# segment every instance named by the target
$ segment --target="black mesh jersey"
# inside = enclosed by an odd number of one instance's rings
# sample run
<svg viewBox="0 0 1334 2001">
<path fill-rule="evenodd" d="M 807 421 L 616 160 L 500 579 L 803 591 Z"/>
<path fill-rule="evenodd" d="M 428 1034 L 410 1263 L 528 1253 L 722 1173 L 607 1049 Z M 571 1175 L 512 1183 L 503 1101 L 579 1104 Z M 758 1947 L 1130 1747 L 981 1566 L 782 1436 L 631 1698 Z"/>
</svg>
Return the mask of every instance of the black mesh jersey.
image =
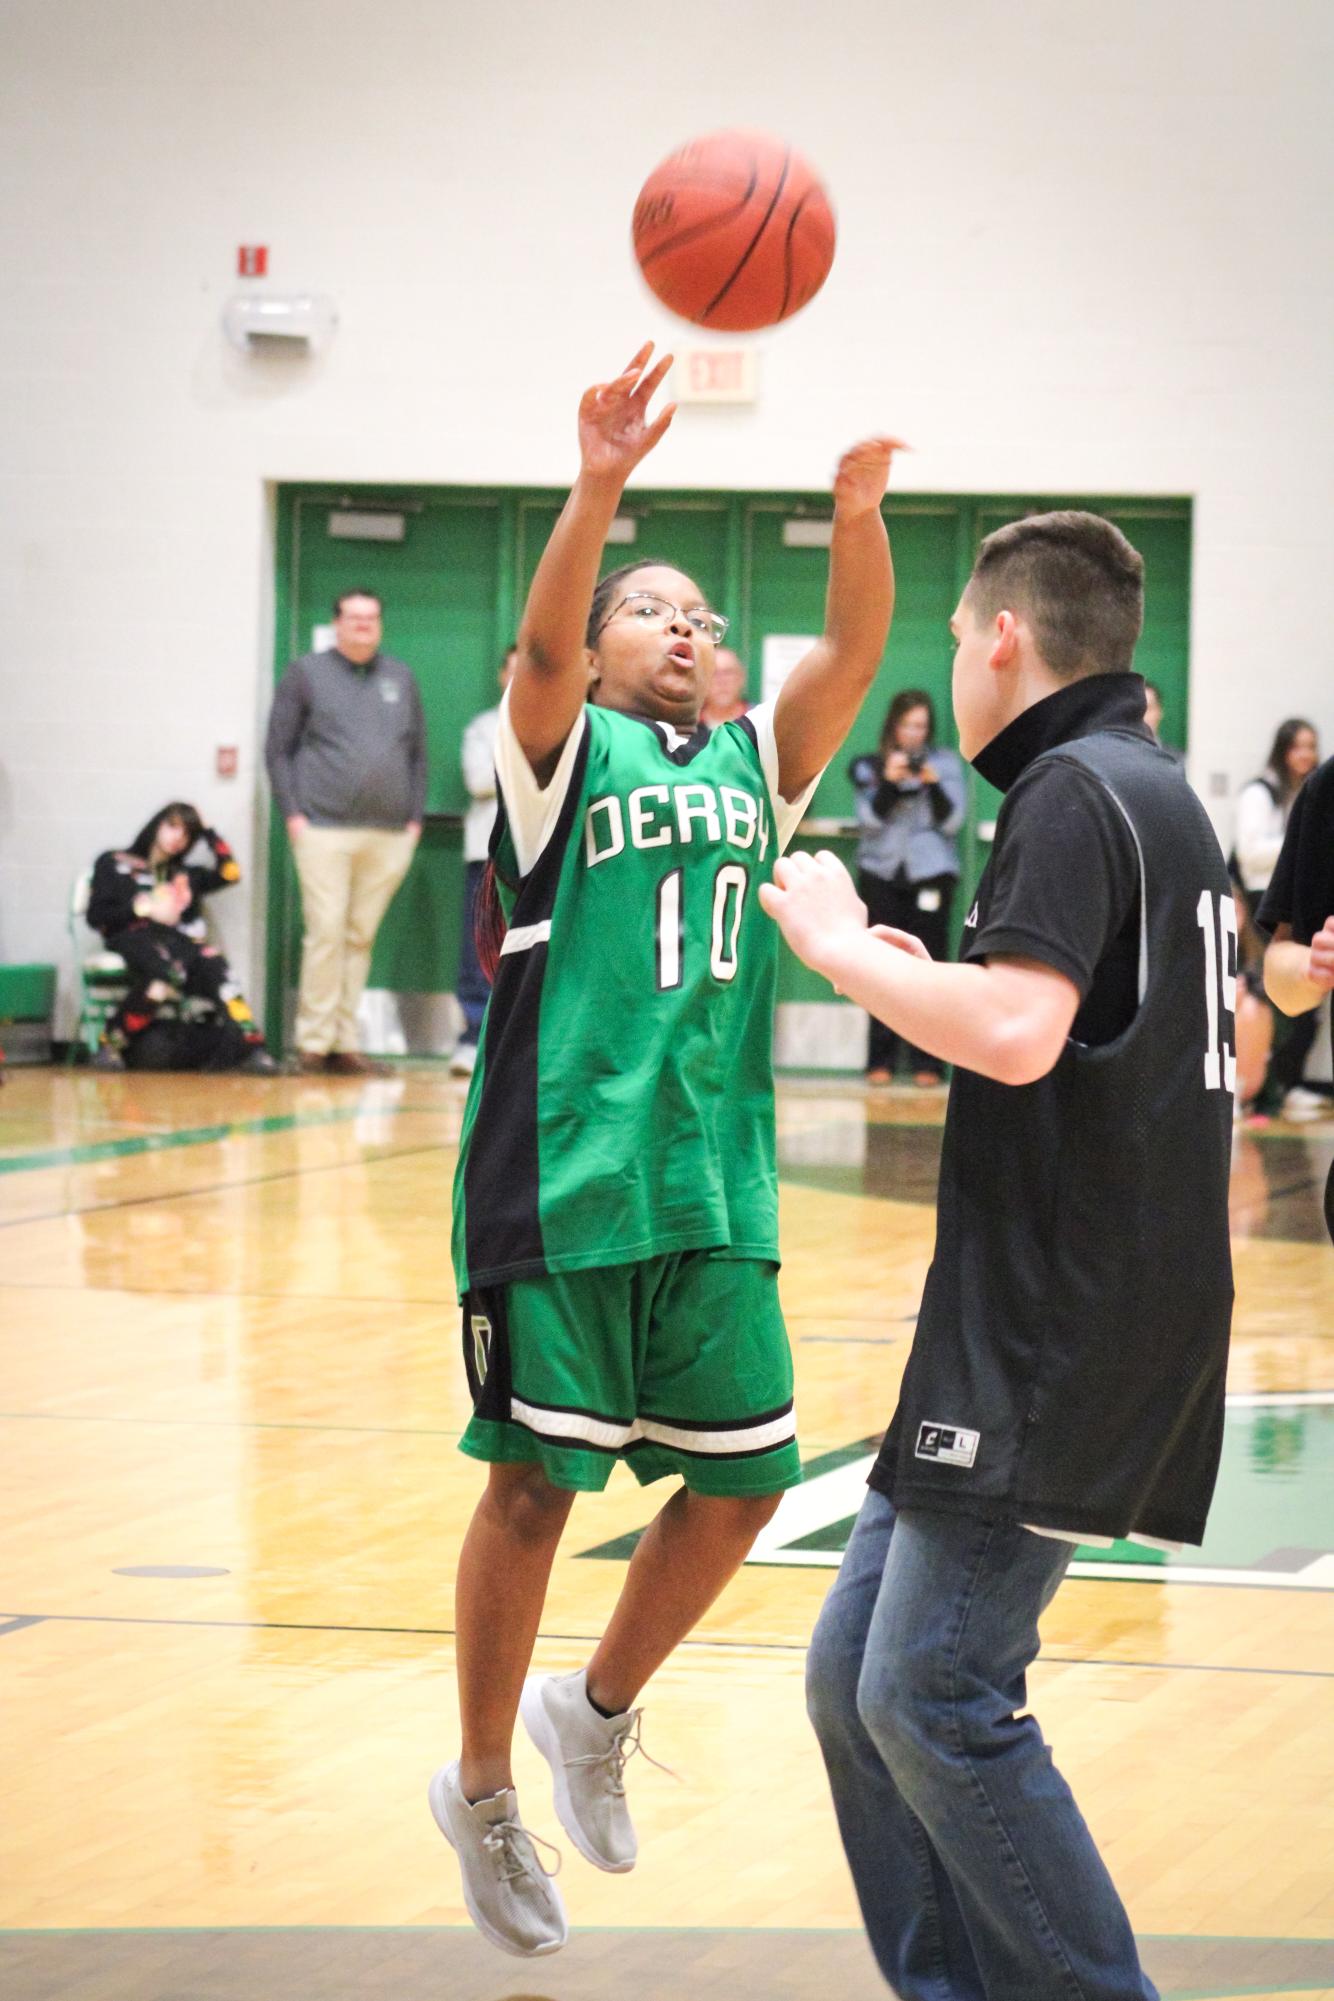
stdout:
<svg viewBox="0 0 1334 2001">
<path fill-rule="evenodd" d="M 1218 842 L 1180 767 L 1143 727 L 1143 683 L 1134 675 L 1075 682 L 1024 713 L 977 760 L 982 775 L 1007 790 L 992 852 L 963 932 L 963 958 L 1024 957 L 1056 967 L 1078 985 L 1082 1003 L 1061 1059 L 1044 1079 L 1014 1088 L 959 1069 L 952 1084 L 941 1163 L 936 1247 L 897 1410 L 870 1481 L 897 1504 L 1001 1517 L 1043 1527 L 1198 1542 L 1202 1537 L 1221 1444 L 1232 1285 L 1227 1203 L 1232 1117 L 1236 935 L 1230 883 Z"/>
</svg>

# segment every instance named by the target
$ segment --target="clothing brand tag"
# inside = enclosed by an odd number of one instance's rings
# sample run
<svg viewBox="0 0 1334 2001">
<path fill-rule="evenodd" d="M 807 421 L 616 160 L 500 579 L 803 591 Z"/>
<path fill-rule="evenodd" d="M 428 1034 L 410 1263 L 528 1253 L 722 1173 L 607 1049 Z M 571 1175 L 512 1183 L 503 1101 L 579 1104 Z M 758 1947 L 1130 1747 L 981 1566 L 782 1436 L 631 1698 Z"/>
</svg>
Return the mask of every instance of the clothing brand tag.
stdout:
<svg viewBox="0 0 1334 2001">
<path fill-rule="evenodd" d="M 471 1317 L 471 1330 L 474 1347 L 474 1364 L 479 1385 L 485 1382 L 489 1364 L 489 1349 L 493 1332 L 490 1318 L 474 1313 Z"/>
<path fill-rule="evenodd" d="M 964 1468 L 971 1468 L 974 1464 L 980 1440 L 980 1434 L 973 1430 L 925 1422 L 920 1425 L 915 1450 L 916 1458 Z"/>
<path fill-rule="evenodd" d="M 398 684 L 391 682 L 381 682 L 380 687 L 382 698 L 386 703 L 397 703 L 400 698 L 400 690 Z"/>
<path fill-rule="evenodd" d="M 979 919 L 979 905 L 975 902 L 969 914 L 965 920 L 964 928 L 977 928 Z"/>
</svg>

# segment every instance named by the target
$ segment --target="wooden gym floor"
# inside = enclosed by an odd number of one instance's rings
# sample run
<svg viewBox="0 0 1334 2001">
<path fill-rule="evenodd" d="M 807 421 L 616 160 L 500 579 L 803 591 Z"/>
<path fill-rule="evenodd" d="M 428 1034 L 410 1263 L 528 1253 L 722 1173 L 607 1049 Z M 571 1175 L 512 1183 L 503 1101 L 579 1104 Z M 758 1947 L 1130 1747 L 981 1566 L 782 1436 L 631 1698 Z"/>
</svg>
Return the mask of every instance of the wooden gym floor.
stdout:
<svg viewBox="0 0 1334 2001">
<path fill-rule="evenodd" d="M 802 1700 L 803 1650 L 894 1395 L 930 1250 L 940 1106 L 910 1093 L 868 1097 L 859 1083 L 791 1082 L 780 1088 L 786 1305 L 795 1349 L 807 1484 L 791 1496 L 733 1589 L 648 1691 L 645 1742 L 680 1778 L 632 1766 L 642 1861 L 630 1879 L 600 1876 L 563 1843 L 572 1943 L 557 1959 L 526 1964 L 496 1955 L 466 1925 L 454 1865 L 425 1807 L 426 1778 L 455 1746 L 450 1579 L 481 1471 L 453 1449 L 466 1413 L 446 1224 L 463 1088 L 423 1066 L 371 1084 L 13 1072 L 0 1098 L 0 1708 L 7 1799 L 0 1842 L 0 1988 L 10 2001 L 305 2001 L 305 1997 L 548 2001 L 885 1995 L 866 1952 Z M 1316 1198 L 1334 1148 L 1334 1120 L 1239 1138 L 1233 1203 L 1239 1291 L 1227 1453 L 1208 1544 L 1179 1563 L 1086 1553 L 1049 1613 L 1031 1699 L 1105 1850 L 1165 1996 L 1334 1996 L 1334 1272 Z M 553 1579 L 537 1664 L 565 1670 L 585 1658 L 654 1501 L 621 1472 L 606 1495 L 579 1501 Z M 519 1742 L 519 1796 L 538 1833 L 558 1834 L 536 1754 Z"/>
</svg>

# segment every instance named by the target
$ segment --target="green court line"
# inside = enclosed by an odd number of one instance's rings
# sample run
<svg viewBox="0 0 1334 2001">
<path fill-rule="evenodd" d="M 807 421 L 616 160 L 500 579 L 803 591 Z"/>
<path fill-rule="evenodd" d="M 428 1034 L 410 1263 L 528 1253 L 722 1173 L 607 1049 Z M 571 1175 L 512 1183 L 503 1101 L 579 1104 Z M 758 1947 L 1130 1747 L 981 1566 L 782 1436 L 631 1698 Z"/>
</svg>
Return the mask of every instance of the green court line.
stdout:
<svg viewBox="0 0 1334 2001">
<path fill-rule="evenodd" d="M 411 1112 L 439 1112 L 442 1107 L 383 1106 L 366 1107 L 358 1105 L 316 1114 L 271 1115 L 250 1120 L 149 1133 L 132 1138 L 102 1141 L 0 1157 L 0 1174 L 34 1171 L 46 1168 L 89 1164 L 146 1153 L 220 1142 L 234 1137 L 263 1136 L 282 1132 L 350 1122 L 366 1116 L 398 1116 Z"/>
<path fill-rule="evenodd" d="M 318 1174 L 343 1173 L 352 1165 L 375 1165 L 445 1151 L 452 1142 L 437 1140 L 420 1145 L 364 1151 L 360 1156 L 324 1162 L 317 1165 L 300 1165 L 270 1173 L 245 1176 L 178 1188 L 158 1189 L 144 1194 L 0 1218 L 0 1230 L 26 1228 L 42 1222 L 139 1206 L 155 1206 L 194 1200 L 217 1193 L 262 1186 Z M 39 1290 L 44 1288 L 17 1286 L 15 1290 Z M 408 1301 L 411 1305 L 432 1302 Z M 88 1291 L 107 1290 L 91 1286 Z M 242 1296 L 222 1293 L 222 1297 Z"/>
</svg>

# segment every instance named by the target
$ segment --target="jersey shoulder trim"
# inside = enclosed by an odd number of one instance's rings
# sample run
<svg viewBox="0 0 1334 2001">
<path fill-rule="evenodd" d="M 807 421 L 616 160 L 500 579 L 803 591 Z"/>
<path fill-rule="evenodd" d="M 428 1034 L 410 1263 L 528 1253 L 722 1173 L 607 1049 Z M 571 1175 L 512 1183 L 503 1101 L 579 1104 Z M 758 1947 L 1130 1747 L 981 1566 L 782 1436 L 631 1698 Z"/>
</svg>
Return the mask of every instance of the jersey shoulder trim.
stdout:
<svg viewBox="0 0 1334 2001">
<path fill-rule="evenodd" d="M 562 749 L 555 772 L 546 786 L 540 786 L 514 731 L 510 713 L 510 691 L 502 697 L 496 731 L 495 758 L 498 787 L 504 798 L 507 829 L 521 878 L 526 878 L 533 870 L 556 831 L 587 732 L 587 711 L 582 708 Z"/>
</svg>

